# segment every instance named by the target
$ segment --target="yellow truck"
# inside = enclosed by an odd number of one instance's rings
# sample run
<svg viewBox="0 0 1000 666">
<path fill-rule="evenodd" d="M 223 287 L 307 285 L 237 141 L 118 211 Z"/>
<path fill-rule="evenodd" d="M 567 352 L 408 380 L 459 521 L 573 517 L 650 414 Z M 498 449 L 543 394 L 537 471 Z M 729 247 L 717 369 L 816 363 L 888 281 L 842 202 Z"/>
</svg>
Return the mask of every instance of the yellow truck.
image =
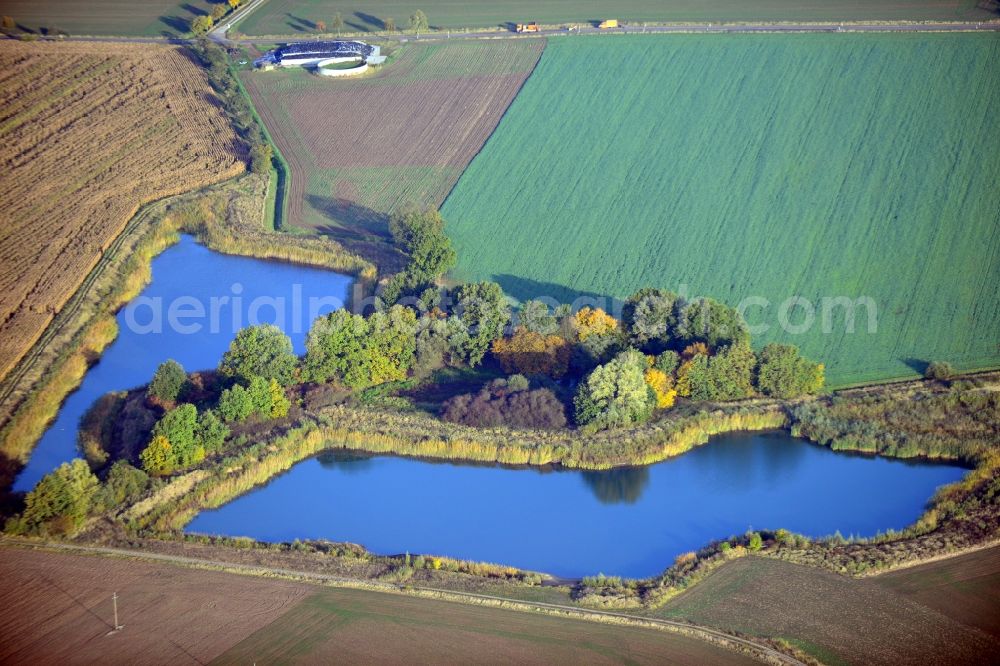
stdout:
<svg viewBox="0 0 1000 666">
<path fill-rule="evenodd" d="M 536 33 L 540 31 L 539 25 L 535 22 L 529 23 L 516 23 L 516 33 Z"/>
<path fill-rule="evenodd" d="M 619 21 L 616 19 L 607 19 L 600 22 L 598 26 L 599 29 L 604 29 L 619 28 Z"/>
</svg>

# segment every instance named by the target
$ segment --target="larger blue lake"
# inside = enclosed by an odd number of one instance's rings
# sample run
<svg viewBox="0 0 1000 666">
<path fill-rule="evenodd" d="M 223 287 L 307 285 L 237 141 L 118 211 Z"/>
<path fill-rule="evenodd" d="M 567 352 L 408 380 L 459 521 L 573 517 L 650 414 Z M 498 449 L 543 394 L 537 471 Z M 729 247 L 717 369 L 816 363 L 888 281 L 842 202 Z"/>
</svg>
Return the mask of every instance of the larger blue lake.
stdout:
<svg viewBox="0 0 1000 666">
<path fill-rule="evenodd" d="M 958 466 L 915 463 L 842 454 L 778 433 L 724 435 L 682 456 L 647 467 L 598 472 L 502 468 L 330 453 L 302 462 L 283 475 L 221 508 L 201 513 L 187 526 L 189 531 L 280 541 L 310 538 L 357 542 L 380 554 L 408 552 L 503 563 L 564 576 L 581 576 L 600 572 L 642 578 L 662 571 L 681 553 L 697 549 L 712 540 L 758 528 L 784 528 L 814 536 L 834 534 L 870 536 L 889 528 L 900 529 L 917 518 L 936 487 L 959 480 L 966 471 Z"/>
<path fill-rule="evenodd" d="M 289 334 L 298 353 L 303 353 L 305 336 L 314 316 L 333 310 L 345 301 L 352 279 L 326 270 L 215 253 L 196 243 L 191 236 L 182 236 L 181 241 L 152 260 L 152 283 L 117 316 L 119 336 L 105 351 L 98 364 L 89 370 L 79 389 L 64 402 L 56 419 L 43 436 L 14 486 L 18 490 L 30 490 L 41 477 L 62 463 L 77 457 L 77 429 L 81 417 L 97 398 L 110 391 L 128 389 L 148 382 L 160 363 L 172 357 L 190 371 L 215 367 L 237 331 L 250 323 L 276 323 Z"/>
</svg>

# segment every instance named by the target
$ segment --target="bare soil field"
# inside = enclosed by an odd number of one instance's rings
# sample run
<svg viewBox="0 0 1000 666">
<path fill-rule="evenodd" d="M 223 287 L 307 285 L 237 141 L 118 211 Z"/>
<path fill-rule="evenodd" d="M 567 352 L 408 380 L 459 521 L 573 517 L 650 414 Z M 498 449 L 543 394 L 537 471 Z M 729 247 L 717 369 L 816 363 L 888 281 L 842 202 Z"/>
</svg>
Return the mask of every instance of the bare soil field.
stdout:
<svg viewBox="0 0 1000 666">
<path fill-rule="evenodd" d="M 893 572 L 877 577 L 873 582 L 886 589 L 938 611 L 964 624 L 981 629 L 1000 641 L 1000 548 L 994 547 L 959 557 L 946 559 L 936 563 Z"/>
<path fill-rule="evenodd" d="M 610 663 L 615 662 L 724 664 L 751 663 L 748 658 L 688 637 L 657 631 L 374 592 L 336 589 L 120 559 L 3 548 L 0 555 L 0 663 L 253 663 L 295 662 L 340 663 Z M 121 631 L 108 636 L 113 624 L 110 594 L 118 592 Z"/>
<path fill-rule="evenodd" d="M 124 560 L 4 548 L 0 553 L 0 663 L 108 663 L 112 664 L 163 663 L 206 663 L 285 613 L 314 591 L 305 585 Z M 113 635 L 112 593 L 119 594 L 119 621 L 126 629 Z"/>
<path fill-rule="evenodd" d="M 5 212 L 0 227 L 0 378 L 23 356 L 142 204 L 238 175 L 244 168 L 236 136 L 211 95 L 203 73 L 177 47 L 152 45 L 43 44 L 8 41 L 0 44 L 0 207 Z"/>
<path fill-rule="evenodd" d="M 690 638 L 639 628 L 587 623 L 577 620 L 354 590 L 321 591 L 219 657 L 218 664 L 294 662 L 307 663 L 499 663 L 575 664 L 646 663 L 716 664 L 747 663 L 750 659 Z"/>
<path fill-rule="evenodd" d="M 406 203 L 439 206 L 470 161 L 488 138 L 538 60 L 544 45 L 544 40 L 493 41 L 405 45 L 377 74 L 353 80 L 335 81 L 300 70 L 244 73 L 244 81 L 258 110 L 291 169 L 288 221 L 294 226 L 331 233 L 346 241 L 350 249 L 363 249 L 364 243 L 377 242 L 386 231 L 386 214 Z"/>
<path fill-rule="evenodd" d="M 771 559 L 752 557 L 735 560 L 665 606 L 658 614 L 674 618 L 682 618 L 719 628 L 773 638 L 783 638 L 826 663 L 916 664 L 985 663 L 993 660 L 1000 649 L 997 617 L 1000 613 L 1000 548 L 993 548 L 863 580 L 852 579 L 831 572 Z"/>
</svg>

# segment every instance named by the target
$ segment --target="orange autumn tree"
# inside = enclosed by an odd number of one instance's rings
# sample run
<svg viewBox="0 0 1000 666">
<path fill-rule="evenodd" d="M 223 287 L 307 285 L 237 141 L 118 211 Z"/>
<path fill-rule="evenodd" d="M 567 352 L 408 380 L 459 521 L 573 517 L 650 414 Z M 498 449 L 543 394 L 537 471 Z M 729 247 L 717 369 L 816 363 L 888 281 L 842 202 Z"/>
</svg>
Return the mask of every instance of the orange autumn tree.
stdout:
<svg viewBox="0 0 1000 666">
<path fill-rule="evenodd" d="M 565 375 L 568 369 L 571 353 L 571 347 L 565 339 L 557 335 L 545 335 L 527 330 L 523 327 L 518 327 L 510 338 L 499 338 L 492 343 L 492 352 L 506 373 L 511 374 L 516 373 L 526 375 L 544 375 L 557 379 Z"/>
</svg>

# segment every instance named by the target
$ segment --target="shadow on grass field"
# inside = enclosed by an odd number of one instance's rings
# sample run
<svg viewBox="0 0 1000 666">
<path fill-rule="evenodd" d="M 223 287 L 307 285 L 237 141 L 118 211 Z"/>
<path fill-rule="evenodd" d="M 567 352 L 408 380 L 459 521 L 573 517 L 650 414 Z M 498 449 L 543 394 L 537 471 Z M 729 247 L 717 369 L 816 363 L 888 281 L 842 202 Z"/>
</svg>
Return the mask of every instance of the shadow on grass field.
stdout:
<svg viewBox="0 0 1000 666">
<path fill-rule="evenodd" d="M 786 640 L 828 664 L 849 663 L 897 664 L 960 663 L 989 663 L 1000 650 L 1000 548 L 996 547 L 859 581 L 822 570 L 771 559 L 751 557 L 731 562 L 683 595 L 670 602 L 657 614 L 674 619 L 685 619 L 723 629 Z"/>
</svg>

